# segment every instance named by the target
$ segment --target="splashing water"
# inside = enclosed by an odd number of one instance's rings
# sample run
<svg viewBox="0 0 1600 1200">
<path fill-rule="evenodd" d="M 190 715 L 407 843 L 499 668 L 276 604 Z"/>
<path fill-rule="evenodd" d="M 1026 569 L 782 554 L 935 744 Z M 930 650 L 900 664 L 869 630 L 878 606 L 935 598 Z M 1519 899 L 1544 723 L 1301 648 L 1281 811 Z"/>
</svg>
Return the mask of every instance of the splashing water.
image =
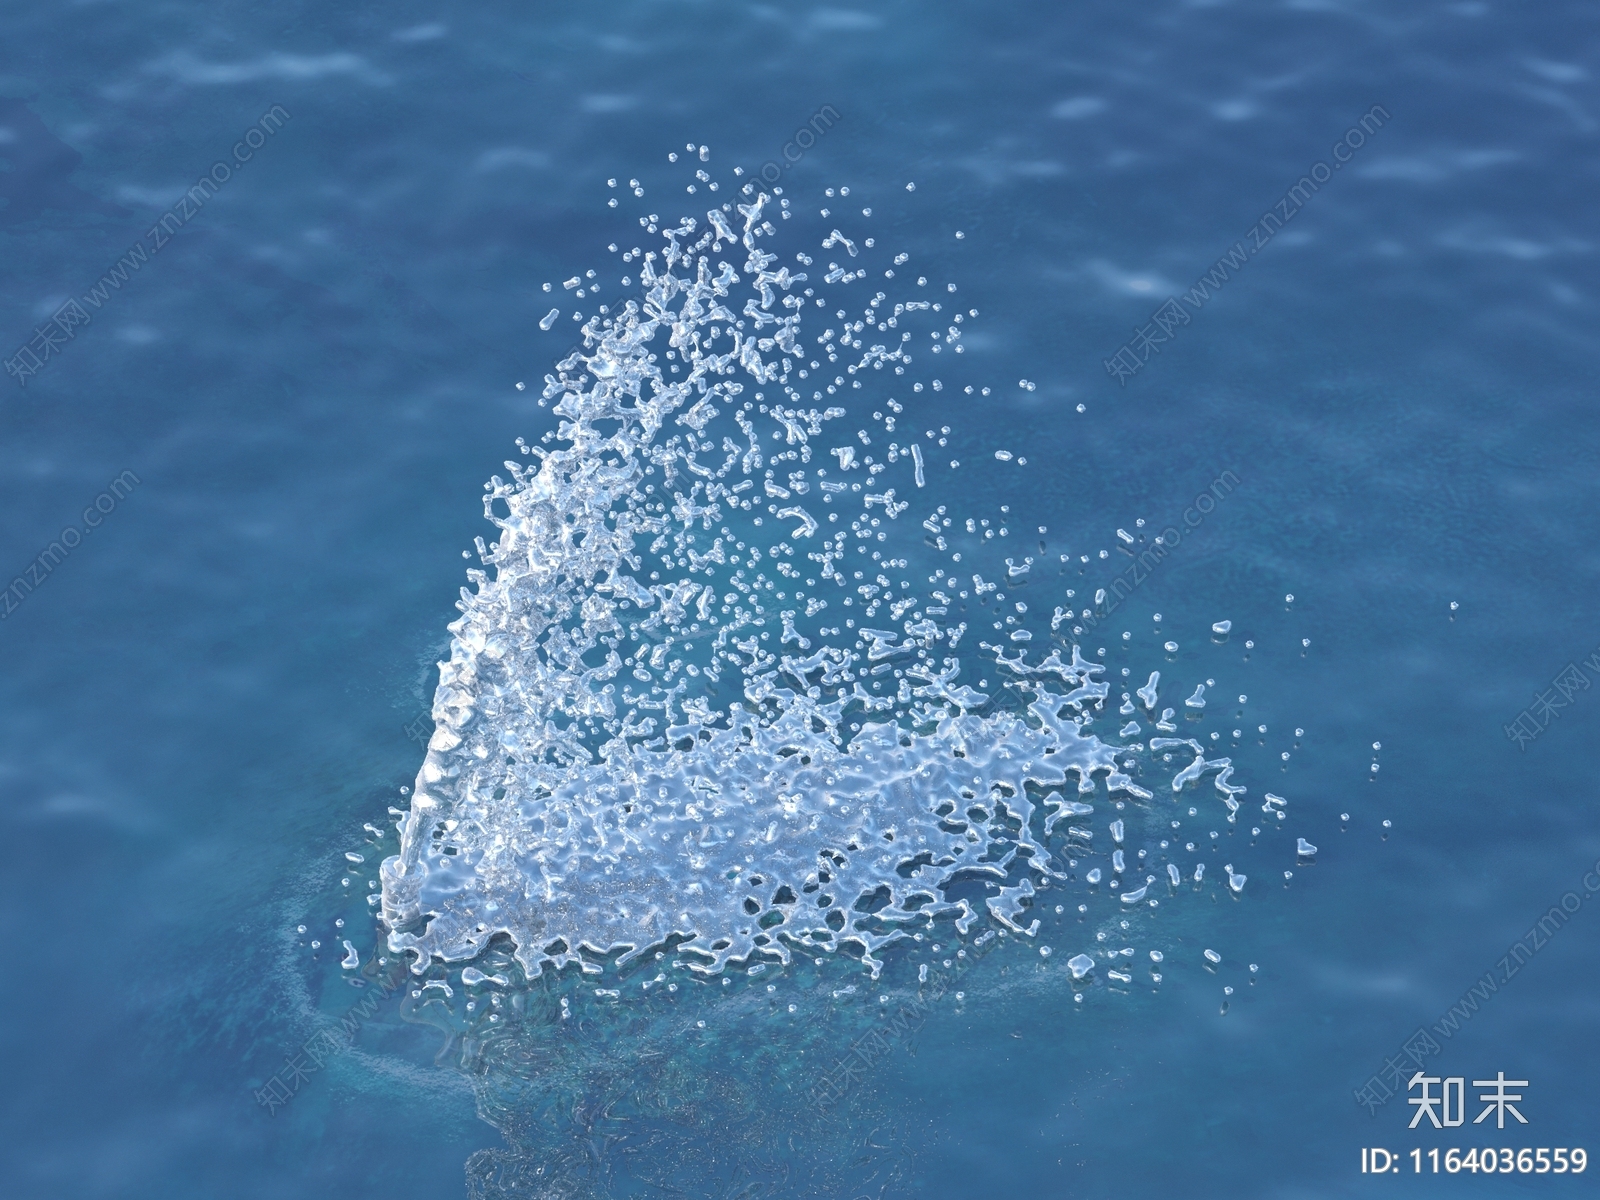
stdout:
<svg viewBox="0 0 1600 1200">
<path fill-rule="evenodd" d="M 894 282 L 903 263 L 823 207 L 825 270 L 802 248 L 780 266 L 778 221 L 791 218 L 790 201 L 746 182 L 737 200 L 670 225 L 649 214 L 639 224 L 664 240 L 658 251 L 617 250 L 643 296 L 593 313 L 542 392 L 561 424 L 486 486 L 485 511 L 500 537 L 477 550 L 495 576 L 471 569 L 433 703 L 435 725 L 396 854 L 381 865 L 390 952 L 416 954 L 415 968 L 474 959 L 505 934 L 526 977 L 568 965 L 590 973 L 665 949 L 702 974 L 848 948 L 876 979 L 884 947 L 950 920 L 962 936 L 979 919 L 1028 937 L 1040 926 L 1025 915 L 1041 888 L 1070 879 L 1050 847 L 1060 820 L 1094 812 L 1079 796 L 1154 800 L 1135 778 L 1188 746 L 1196 755 L 1169 781 L 1174 792 L 1210 773 L 1233 821 L 1232 764 L 1185 738 L 1106 742 L 1087 729 L 1110 695 L 1104 672 L 1042 616 L 999 591 L 1022 583 L 1034 560 L 991 567 L 1004 584 L 932 569 L 933 555 L 961 563 L 933 457 L 949 430 L 896 434 L 896 419 L 925 387 L 912 373 L 914 326 L 931 321 L 931 353 L 958 353 L 969 312 L 946 314 L 923 278 Z M 1160 903 L 1147 876 L 1117 849 L 1111 890 L 1119 914 Z M 961 618 L 968 596 L 998 628 L 999 645 L 977 640 Z M 970 879 L 993 882 L 982 911 L 948 893 Z M 1137 698 L 1172 733 L 1153 676 Z M 927 537 L 904 514 L 926 489 Z M 966 522 L 981 556 L 994 529 Z M 1091 831 L 1068 826 L 1068 844 L 1085 853 Z M 912 588 L 912 555 L 931 588 Z M 595 272 L 567 281 L 583 297 Z M 869 273 L 907 298 L 871 289 Z"/>
</svg>

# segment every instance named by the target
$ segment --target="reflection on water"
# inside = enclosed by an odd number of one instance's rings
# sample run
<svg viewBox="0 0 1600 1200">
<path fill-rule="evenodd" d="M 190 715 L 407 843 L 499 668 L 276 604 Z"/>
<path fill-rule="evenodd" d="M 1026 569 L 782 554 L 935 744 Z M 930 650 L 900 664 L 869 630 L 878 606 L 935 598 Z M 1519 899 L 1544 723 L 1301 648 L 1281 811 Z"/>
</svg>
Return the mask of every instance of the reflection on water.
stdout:
<svg viewBox="0 0 1600 1200">
<path fill-rule="evenodd" d="M 478 1151 L 467 1164 L 469 1196 L 478 1197 L 600 1197 L 674 1194 L 752 1199 L 775 1195 L 883 1195 L 904 1177 L 903 1155 L 887 1113 L 867 1085 L 819 1104 L 812 1085 L 841 1047 L 859 1039 L 866 1023 L 846 1009 L 813 1004 L 804 1020 L 779 1020 L 779 1003 L 757 987 L 710 1003 L 691 999 L 654 1012 L 629 1005 L 563 1010 L 553 983 L 521 993 L 521 1010 L 485 1036 L 463 1043 L 459 1065 L 472 1077 L 480 1115 L 506 1137 L 507 1149 Z"/>
</svg>

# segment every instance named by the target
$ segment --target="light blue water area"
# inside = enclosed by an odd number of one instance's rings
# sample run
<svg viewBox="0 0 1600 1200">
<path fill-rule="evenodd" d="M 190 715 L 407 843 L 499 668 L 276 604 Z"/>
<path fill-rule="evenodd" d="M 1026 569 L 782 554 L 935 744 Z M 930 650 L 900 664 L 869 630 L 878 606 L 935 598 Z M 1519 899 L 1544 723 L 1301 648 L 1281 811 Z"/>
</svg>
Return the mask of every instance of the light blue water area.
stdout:
<svg viewBox="0 0 1600 1200">
<path fill-rule="evenodd" d="M 28 381 L 0 380 L 0 567 L 19 577 L 0 628 L 0 789 L 15 833 L 3 888 L 12 948 L 3 1027 L 6 1193 L 29 1197 L 461 1196 L 473 1152 L 476 1195 L 750 1195 L 1097 1196 L 1125 1190 L 1264 1197 L 1366 1195 L 1361 1147 L 1583 1146 L 1596 1126 L 1595 912 L 1581 880 L 1600 852 L 1591 799 L 1600 689 L 1579 687 L 1521 750 L 1504 729 L 1600 646 L 1596 583 L 1595 12 L 1576 4 L 700 5 L 408 5 L 43 5 L 0 12 L 0 349 L 7 358 L 141 242 L 148 253 Z M 1286 796 L 1315 865 L 1270 829 L 1246 891 L 1163 908 L 1164 982 L 1152 988 L 1142 941 L 1134 984 L 1071 995 L 1060 964 L 1100 927 L 1050 915 L 1051 966 L 1011 946 L 880 1048 L 836 1112 L 808 1100 L 814 1069 L 878 1021 L 874 988 L 837 998 L 856 964 L 795 969 L 772 996 L 742 982 L 703 1036 L 672 1021 L 715 1004 L 585 1010 L 562 1033 L 461 1057 L 399 997 L 385 998 L 275 1116 L 254 1095 L 296 1049 L 381 988 L 348 983 L 339 942 L 376 947 L 366 894 L 381 855 L 361 825 L 388 826 L 423 756 L 406 727 L 427 713 L 487 476 L 553 422 L 531 390 L 572 342 L 540 286 L 604 264 L 635 218 L 606 208 L 607 178 L 638 179 L 674 218 L 681 193 L 665 158 L 691 141 L 750 171 L 771 160 L 797 205 L 843 184 L 930 278 L 956 280 L 975 317 L 948 377 L 994 389 L 917 396 L 916 427 L 951 425 L 961 511 L 1024 511 L 1073 571 L 1029 582 L 1033 606 L 1111 585 L 1119 529 L 1174 525 L 1224 470 L 1240 481 L 1083 644 L 1117 670 L 1217 680 L 1210 729 L 1241 729 L 1251 822 L 1266 789 Z M 1578 909 L 1442 1043 L 1433 1074 L 1527 1078 L 1526 1128 L 1408 1133 L 1404 1092 L 1370 1117 L 1352 1098 L 1419 1027 L 1433 1027 L 1569 891 Z M 1238 242 L 1245 253 L 1124 387 L 1103 366 L 1169 296 L 1186 295 Z M 1409 1177 L 1390 1185 L 1424 1195 L 1586 1194 L 1587 1178 Z M 1329 175 L 1257 249 L 1246 234 L 1321 162 Z M 838 118 L 788 167 L 783 147 L 827 105 Z M 1383 116 L 1336 170 L 1333 146 L 1377 106 Z M 190 213 L 174 205 L 218 161 L 227 175 Z M 276 106 L 287 115 L 243 162 L 234 148 Z"/>
</svg>

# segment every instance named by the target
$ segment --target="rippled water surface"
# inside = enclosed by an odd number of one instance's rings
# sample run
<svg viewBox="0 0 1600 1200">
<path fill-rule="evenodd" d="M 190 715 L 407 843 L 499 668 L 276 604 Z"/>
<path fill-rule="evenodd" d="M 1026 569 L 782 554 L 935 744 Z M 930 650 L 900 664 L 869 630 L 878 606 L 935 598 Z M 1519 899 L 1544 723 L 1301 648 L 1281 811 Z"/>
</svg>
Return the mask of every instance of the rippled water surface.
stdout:
<svg viewBox="0 0 1600 1200">
<path fill-rule="evenodd" d="M 1364 1196 L 1363 1146 L 1406 1154 L 1393 1186 L 1431 1195 L 1584 1194 L 1588 1177 L 1412 1176 L 1410 1148 L 1582 1146 L 1596 1125 L 1592 753 L 1600 726 L 1596 544 L 1595 14 L 1581 5 L 616 6 L 39 6 L 0 13 L 0 415 L 3 703 L 0 785 L 16 833 L 3 888 L 15 949 L 5 1001 L 5 1190 L 21 1197 L 1086 1196 L 1152 1191 L 1255 1197 Z M 802 299 L 804 352 L 766 346 L 767 379 L 734 357 L 716 424 L 663 424 L 660 436 L 568 460 L 642 472 L 607 501 L 639 521 L 671 517 L 664 446 L 740 440 L 715 513 L 606 577 L 578 572 L 580 492 L 521 480 L 616 373 L 580 328 L 645 303 L 634 246 L 662 255 L 665 231 L 751 197 L 765 190 L 774 232 L 717 252 L 743 278 L 708 355 Z M 1416 1069 L 1440 1076 L 1523 1078 L 1527 1123 L 1410 1130 L 1405 1084 L 1370 1114 L 1356 1093 Z M 664 323 L 650 351 L 663 388 L 700 367 Z M 750 244 L 810 276 L 762 304 Z M 766 407 L 821 409 L 805 450 Z M 415 949 L 453 960 L 410 974 Z"/>
</svg>

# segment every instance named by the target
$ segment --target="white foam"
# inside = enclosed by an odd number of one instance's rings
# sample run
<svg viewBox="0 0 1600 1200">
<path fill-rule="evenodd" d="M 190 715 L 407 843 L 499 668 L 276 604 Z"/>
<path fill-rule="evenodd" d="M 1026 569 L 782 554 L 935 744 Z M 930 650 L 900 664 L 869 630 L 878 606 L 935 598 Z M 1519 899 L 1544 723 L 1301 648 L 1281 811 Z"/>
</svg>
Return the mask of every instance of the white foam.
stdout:
<svg viewBox="0 0 1600 1200">
<path fill-rule="evenodd" d="M 1110 694 L 1102 665 L 1056 649 L 1030 663 L 1027 650 L 958 643 L 966 623 L 947 622 L 902 579 L 916 533 L 896 495 L 927 484 L 920 446 L 898 449 L 892 420 L 832 449 L 817 442 L 830 423 L 861 412 L 841 406 L 873 371 L 862 399 L 899 413 L 912 342 L 869 343 L 885 297 L 843 299 L 852 272 L 829 288 L 777 263 L 765 194 L 746 188 L 746 202 L 661 226 L 663 251 L 634 256 L 644 297 L 581 323 L 582 343 L 544 381 L 559 431 L 485 486 L 485 514 L 500 532 L 463 588 L 433 703 L 434 726 L 396 854 L 381 865 L 389 951 L 416 955 L 414 966 L 475 959 L 499 934 L 509 937 L 526 974 L 669 947 L 703 973 L 852 945 L 875 976 L 882 948 L 945 918 L 963 935 L 981 918 L 1019 934 L 1037 883 L 1065 879 L 1046 844 L 1059 818 L 1094 811 L 1067 793 L 1153 799 L 1130 775 L 1146 751 L 1108 745 L 1082 727 Z M 944 893 L 961 876 L 995 881 L 982 913 Z M 862 321 L 835 335 L 833 312 L 866 302 Z M 1208 761 L 1198 754 L 1173 789 L 1229 761 Z M 1004 675 L 1009 686 L 983 692 L 960 680 L 964 677 Z M 822 246 L 878 255 L 833 229 Z M 802 321 L 811 309 L 830 327 L 808 343 Z M 742 268 L 717 258 L 737 241 L 746 253 Z M 930 308 L 926 301 L 894 306 L 898 321 Z M 1138 695 L 1153 712 L 1157 673 Z M 470 985 L 503 980 L 474 970 Z M 973 576 L 978 597 L 997 587 Z"/>
</svg>

